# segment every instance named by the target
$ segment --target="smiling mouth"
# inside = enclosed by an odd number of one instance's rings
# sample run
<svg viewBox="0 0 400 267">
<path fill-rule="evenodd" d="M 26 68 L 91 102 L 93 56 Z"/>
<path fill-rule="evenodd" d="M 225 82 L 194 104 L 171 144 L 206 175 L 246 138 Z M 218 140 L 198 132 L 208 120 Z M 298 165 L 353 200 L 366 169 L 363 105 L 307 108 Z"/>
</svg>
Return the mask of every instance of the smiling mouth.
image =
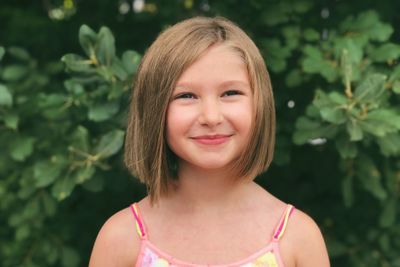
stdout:
<svg viewBox="0 0 400 267">
<path fill-rule="evenodd" d="M 205 145 L 218 145 L 227 142 L 232 135 L 205 135 L 203 136 L 197 136 L 190 139 L 192 139 L 198 143 Z"/>
</svg>

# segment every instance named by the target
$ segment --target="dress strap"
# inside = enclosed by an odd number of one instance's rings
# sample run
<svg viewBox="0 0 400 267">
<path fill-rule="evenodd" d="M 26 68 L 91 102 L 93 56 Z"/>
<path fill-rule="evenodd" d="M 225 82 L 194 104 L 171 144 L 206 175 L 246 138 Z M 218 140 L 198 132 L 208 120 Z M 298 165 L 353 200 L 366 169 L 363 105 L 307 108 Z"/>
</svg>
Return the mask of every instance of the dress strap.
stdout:
<svg viewBox="0 0 400 267">
<path fill-rule="evenodd" d="M 276 228 L 273 236 L 273 240 L 276 241 L 280 240 L 280 239 L 283 235 L 286 229 L 287 224 L 290 216 L 294 210 L 295 209 L 292 205 L 288 204 Z"/>
<path fill-rule="evenodd" d="M 139 207 L 137 203 L 135 203 L 130 206 L 130 207 L 133 214 L 135 218 L 136 229 L 138 234 L 141 239 L 146 239 L 147 237 L 146 229 L 140 214 Z"/>
</svg>

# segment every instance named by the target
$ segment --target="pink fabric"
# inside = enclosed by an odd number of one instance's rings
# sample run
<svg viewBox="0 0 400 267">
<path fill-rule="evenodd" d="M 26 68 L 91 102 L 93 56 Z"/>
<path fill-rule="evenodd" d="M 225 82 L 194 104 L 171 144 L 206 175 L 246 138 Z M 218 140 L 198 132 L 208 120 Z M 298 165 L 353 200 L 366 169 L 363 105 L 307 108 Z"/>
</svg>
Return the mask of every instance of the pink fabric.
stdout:
<svg viewBox="0 0 400 267">
<path fill-rule="evenodd" d="M 196 264 L 190 263 L 177 259 L 157 248 L 148 238 L 146 232 L 138 233 L 141 238 L 140 250 L 135 267 L 211 267 L 253 267 L 257 266 L 262 267 L 284 267 L 279 248 L 279 239 L 276 238 L 284 228 L 287 221 L 285 221 L 286 214 L 290 216 L 294 210 L 293 206 L 289 205 L 288 206 L 278 224 L 272 239 L 268 245 L 242 260 L 228 264 L 218 265 Z M 134 215 L 137 224 L 138 224 L 140 231 L 145 231 L 144 223 L 141 218 L 137 204 L 135 202 L 136 210 L 131 206 L 131 209 Z"/>
</svg>

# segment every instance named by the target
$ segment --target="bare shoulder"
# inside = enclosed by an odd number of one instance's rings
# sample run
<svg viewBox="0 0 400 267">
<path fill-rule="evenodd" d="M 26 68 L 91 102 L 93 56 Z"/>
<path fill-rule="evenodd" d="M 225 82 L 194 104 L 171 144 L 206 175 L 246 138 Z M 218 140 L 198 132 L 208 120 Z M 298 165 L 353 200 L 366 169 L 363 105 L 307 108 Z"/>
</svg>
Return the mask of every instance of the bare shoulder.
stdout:
<svg viewBox="0 0 400 267">
<path fill-rule="evenodd" d="M 281 241 L 281 253 L 283 258 L 288 262 L 287 266 L 304 267 L 304 266 L 311 267 L 330 267 L 329 259 L 325 243 L 323 237 L 319 228 L 312 218 L 300 210 L 295 210 L 288 223 L 287 230 L 284 237 Z"/>
<path fill-rule="evenodd" d="M 89 267 L 115 266 L 116 267 L 130 267 L 134 266 L 140 247 L 140 240 L 136 232 L 134 218 L 129 207 L 118 212 L 108 219 L 102 227 L 97 236 L 92 252 L 90 260 Z"/>
</svg>

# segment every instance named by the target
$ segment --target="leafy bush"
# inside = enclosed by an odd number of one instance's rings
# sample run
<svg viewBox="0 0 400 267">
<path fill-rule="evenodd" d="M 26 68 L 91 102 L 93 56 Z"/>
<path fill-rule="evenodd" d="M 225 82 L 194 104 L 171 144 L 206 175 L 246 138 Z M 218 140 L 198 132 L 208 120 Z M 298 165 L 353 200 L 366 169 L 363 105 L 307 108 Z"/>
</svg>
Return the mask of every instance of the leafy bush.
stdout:
<svg viewBox="0 0 400 267">
<path fill-rule="evenodd" d="M 239 5 L 240 1 L 218 2 L 209 5 L 197 4 L 193 1 L 184 1 L 183 6 L 154 3 L 142 16 L 154 16 L 159 9 L 162 17 L 181 19 L 181 9 L 188 11 L 187 16 L 195 14 L 224 15 L 239 23 L 253 38 L 264 55 L 272 75 L 278 116 L 278 136 L 275 161 L 269 172 L 258 178 L 258 182 L 283 200 L 294 204 L 310 213 L 318 222 L 326 238 L 333 266 L 400 266 L 400 229 L 398 225 L 398 200 L 400 188 L 400 110 L 399 106 L 400 82 L 400 46 L 393 35 L 394 29 L 389 23 L 383 21 L 378 12 L 369 10 L 350 16 L 339 12 L 332 24 L 323 23 L 312 14 L 319 14 L 321 6 L 311 1 L 285 1 L 275 2 L 251 1 L 238 11 L 230 6 Z M 111 29 L 102 26 L 98 32 L 83 24 L 79 31 L 80 52 L 65 54 L 60 61 L 38 61 L 24 48 L 12 46 L 0 47 L 0 194 L 1 230 L 0 257 L 2 266 L 85 266 L 96 234 L 100 226 L 108 216 L 144 195 L 144 188 L 129 177 L 122 164 L 121 156 L 127 108 L 132 80 L 142 54 L 131 50 L 119 54 Z M 348 8 L 351 4 L 341 4 Z M 329 9 L 321 8 L 326 13 Z"/>
</svg>

